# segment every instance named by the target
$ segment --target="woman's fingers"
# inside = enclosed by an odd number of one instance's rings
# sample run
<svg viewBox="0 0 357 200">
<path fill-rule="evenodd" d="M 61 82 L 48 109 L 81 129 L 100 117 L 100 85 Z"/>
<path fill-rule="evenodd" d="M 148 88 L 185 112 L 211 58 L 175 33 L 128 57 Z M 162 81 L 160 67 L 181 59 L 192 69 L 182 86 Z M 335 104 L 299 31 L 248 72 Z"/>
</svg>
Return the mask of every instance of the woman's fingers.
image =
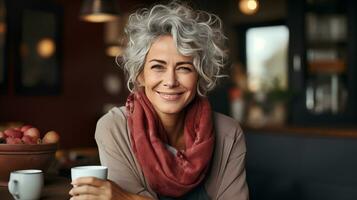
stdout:
<svg viewBox="0 0 357 200">
<path fill-rule="evenodd" d="M 84 178 L 79 178 L 71 182 L 75 186 L 70 190 L 69 194 L 73 196 L 75 200 L 79 200 L 84 199 L 87 197 L 90 199 L 111 199 L 113 195 L 113 191 L 112 184 L 109 180 L 104 180 L 92 177 L 82 177 Z"/>
<path fill-rule="evenodd" d="M 80 177 L 82 178 L 78 178 L 71 182 L 73 183 L 70 184 L 78 186 L 83 185 L 90 185 L 98 187 L 102 186 L 105 182 L 104 180 L 93 177 Z"/>
<path fill-rule="evenodd" d="M 71 200 L 98 200 L 98 197 L 93 195 L 81 195 L 79 196 L 74 196 L 69 199 Z"/>
<path fill-rule="evenodd" d="M 81 195 L 85 194 L 98 195 L 100 193 L 100 189 L 97 187 L 89 185 L 83 185 L 75 187 L 74 187 L 70 190 L 69 194 L 73 196 Z"/>
</svg>

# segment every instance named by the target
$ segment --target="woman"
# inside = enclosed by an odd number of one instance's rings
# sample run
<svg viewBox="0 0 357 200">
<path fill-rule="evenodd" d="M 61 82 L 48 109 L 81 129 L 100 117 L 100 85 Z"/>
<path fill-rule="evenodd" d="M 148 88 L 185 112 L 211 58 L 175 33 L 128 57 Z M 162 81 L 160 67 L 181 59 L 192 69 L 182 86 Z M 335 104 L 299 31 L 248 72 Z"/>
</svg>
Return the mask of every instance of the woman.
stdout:
<svg viewBox="0 0 357 200">
<path fill-rule="evenodd" d="M 244 165 L 246 149 L 242 132 L 237 122 L 226 116 L 212 112 L 209 102 L 204 95 L 215 86 L 226 57 L 224 46 L 225 38 L 222 32 L 221 21 L 217 16 L 201 11 L 195 11 L 188 7 L 175 2 L 165 5 L 157 5 L 149 9 L 140 10 L 130 16 L 126 29 L 128 42 L 124 57 L 124 68 L 128 75 L 128 86 L 131 92 L 124 107 L 114 108 L 98 121 L 95 137 L 99 150 L 101 163 L 108 167 L 108 181 L 91 178 L 79 178 L 71 183 L 76 186 L 70 192 L 72 199 L 228 199 L 248 200 L 248 190 L 245 178 L 245 170 Z"/>
</svg>

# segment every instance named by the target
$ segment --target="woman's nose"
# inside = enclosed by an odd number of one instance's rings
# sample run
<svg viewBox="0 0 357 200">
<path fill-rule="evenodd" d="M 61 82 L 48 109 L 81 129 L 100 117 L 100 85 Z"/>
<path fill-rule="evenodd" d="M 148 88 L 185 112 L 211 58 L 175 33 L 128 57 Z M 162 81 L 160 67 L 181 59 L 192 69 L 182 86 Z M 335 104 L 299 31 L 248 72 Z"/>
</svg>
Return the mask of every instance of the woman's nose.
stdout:
<svg viewBox="0 0 357 200">
<path fill-rule="evenodd" d="M 175 72 L 169 72 L 165 74 L 164 85 L 165 86 L 171 88 L 176 87 L 180 84 L 179 83 L 176 76 Z"/>
</svg>

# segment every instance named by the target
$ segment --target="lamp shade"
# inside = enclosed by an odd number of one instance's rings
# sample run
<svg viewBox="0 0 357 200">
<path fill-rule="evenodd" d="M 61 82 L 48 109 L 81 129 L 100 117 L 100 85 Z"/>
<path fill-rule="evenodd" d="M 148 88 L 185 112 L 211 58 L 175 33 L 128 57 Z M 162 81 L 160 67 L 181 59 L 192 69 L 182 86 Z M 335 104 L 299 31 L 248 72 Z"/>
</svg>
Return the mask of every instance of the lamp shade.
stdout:
<svg viewBox="0 0 357 200">
<path fill-rule="evenodd" d="M 119 12 L 117 10 L 116 4 L 114 0 L 83 0 L 80 14 L 80 18 L 83 20 L 90 22 L 106 22 L 114 20 L 118 17 Z"/>
</svg>

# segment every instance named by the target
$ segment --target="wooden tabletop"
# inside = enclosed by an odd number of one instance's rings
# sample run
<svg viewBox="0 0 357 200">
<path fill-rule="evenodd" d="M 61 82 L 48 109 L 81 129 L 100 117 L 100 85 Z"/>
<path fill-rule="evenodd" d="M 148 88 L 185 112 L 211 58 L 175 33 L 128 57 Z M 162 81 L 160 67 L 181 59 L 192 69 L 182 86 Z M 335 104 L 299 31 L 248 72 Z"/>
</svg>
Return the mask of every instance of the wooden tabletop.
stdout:
<svg viewBox="0 0 357 200">
<path fill-rule="evenodd" d="M 312 127 L 290 126 L 269 126 L 257 127 L 245 126 L 243 125 L 242 127 L 245 132 L 255 132 L 272 134 L 292 134 L 296 135 L 315 136 L 325 136 L 329 137 L 346 138 L 356 138 L 357 140 L 357 128 L 347 127 L 349 128 L 339 128 L 317 127 Z"/>
<path fill-rule="evenodd" d="M 72 187 L 70 179 L 69 179 L 62 177 L 45 175 L 45 185 L 42 192 L 41 199 L 42 200 L 66 200 L 70 199 L 70 195 L 68 193 L 69 191 Z M 0 194 L 1 200 L 12 200 L 14 199 L 9 192 L 7 187 L 0 187 Z"/>
</svg>

